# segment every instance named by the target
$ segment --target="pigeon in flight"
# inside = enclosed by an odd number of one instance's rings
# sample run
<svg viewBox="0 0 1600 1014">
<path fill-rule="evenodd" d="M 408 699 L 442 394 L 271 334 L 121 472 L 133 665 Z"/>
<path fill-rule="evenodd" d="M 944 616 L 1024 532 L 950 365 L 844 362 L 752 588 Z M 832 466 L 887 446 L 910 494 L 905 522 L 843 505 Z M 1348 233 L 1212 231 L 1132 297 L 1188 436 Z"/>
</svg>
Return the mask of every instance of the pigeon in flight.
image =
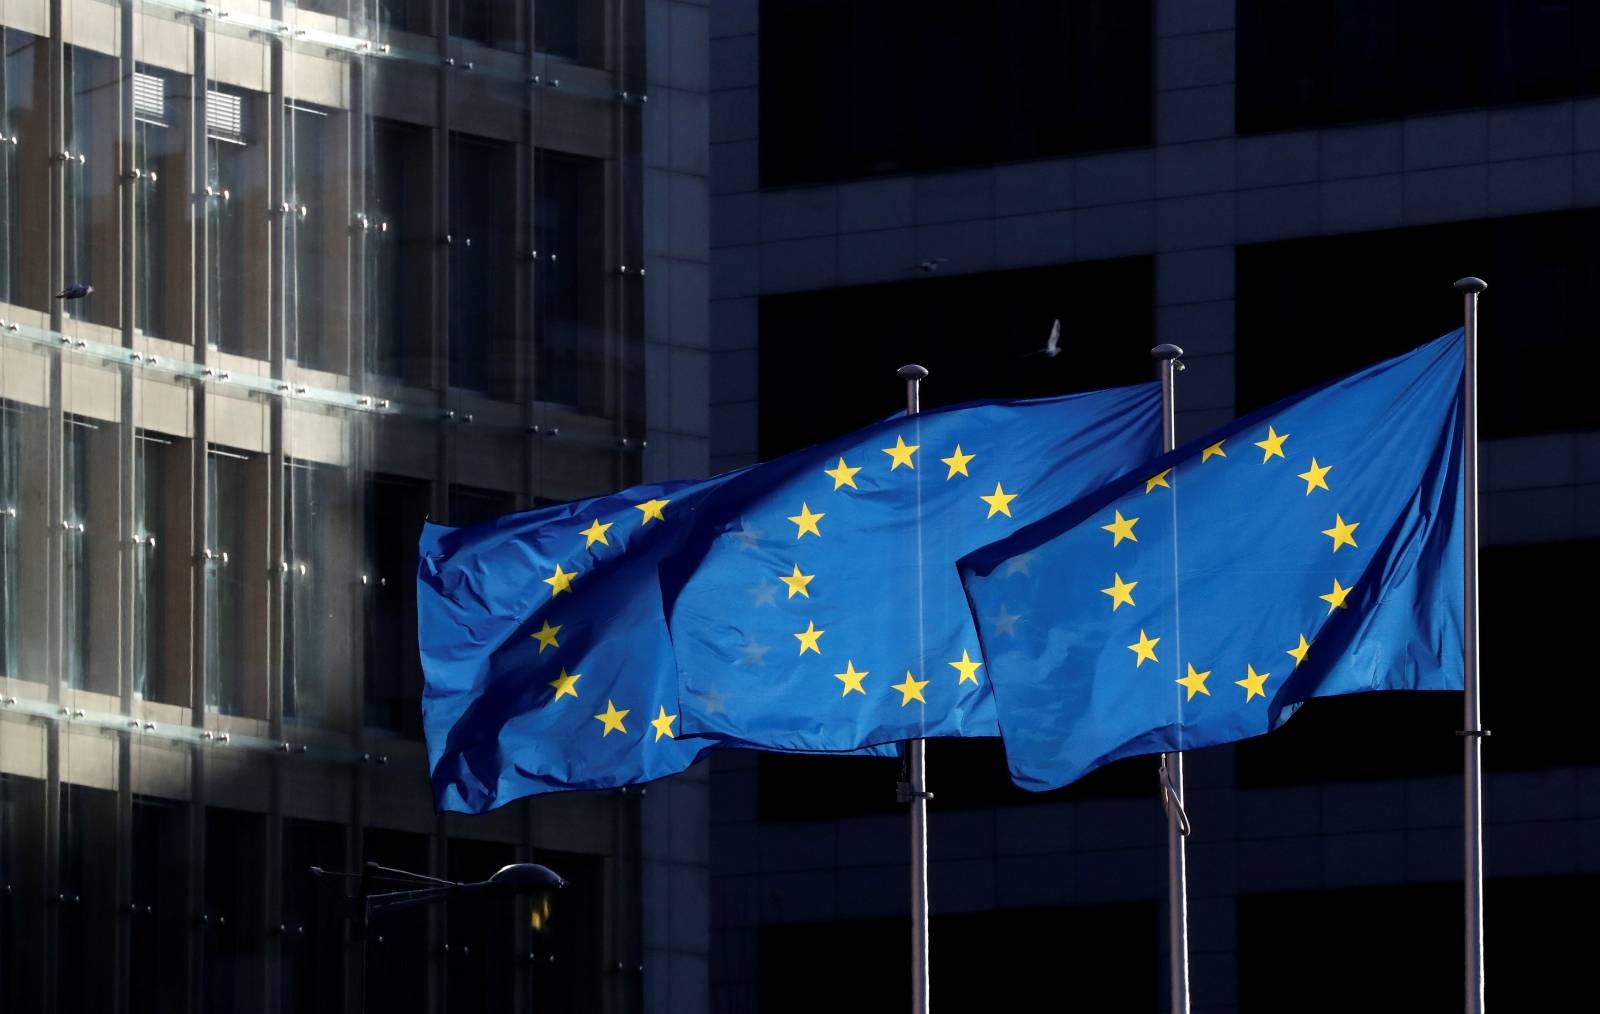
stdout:
<svg viewBox="0 0 1600 1014">
<path fill-rule="evenodd" d="M 56 299 L 71 300 L 82 299 L 94 291 L 94 286 L 83 283 L 76 283 L 64 289 L 55 296 Z"/>
<path fill-rule="evenodd" d="M 944 264 L 948 262 L 948 258 L 940 257 L 922 261 L 913 266 L 912 270 L 927 274 L 937 273 Z"/>
<path fill-rule="evenodd" d="M 1060 353 L 1061 322 L 1058 318 L 1052 325 L 1045 347 L 1026 354 L 1030 356 L 1042 355 L 1052 359 Z"/>
</svg>

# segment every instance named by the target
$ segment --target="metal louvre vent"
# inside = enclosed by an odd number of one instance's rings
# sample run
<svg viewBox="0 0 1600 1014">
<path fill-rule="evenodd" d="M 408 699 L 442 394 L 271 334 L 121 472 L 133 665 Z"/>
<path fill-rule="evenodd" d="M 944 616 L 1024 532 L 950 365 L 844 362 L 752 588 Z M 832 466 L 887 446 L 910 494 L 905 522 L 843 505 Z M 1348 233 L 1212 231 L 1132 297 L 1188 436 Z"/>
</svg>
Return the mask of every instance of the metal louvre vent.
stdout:
<svg viewBox="0 0 1600 1014">
<path fill-rule="evenodd" d="M 238 144 L 245 143 L 243 119 L 243 104 L 241 96 L 215 90 L 208 90 L 206 100 L 207 137 Z"/>
<path fill-rule="evenodd" d="M 133 93 L 134 115 L 137 121 L 162 126 L 167 126 L 165 115 L 165 83 L 160 77 L 135 71 L 133 78 Z"/>
</svg>

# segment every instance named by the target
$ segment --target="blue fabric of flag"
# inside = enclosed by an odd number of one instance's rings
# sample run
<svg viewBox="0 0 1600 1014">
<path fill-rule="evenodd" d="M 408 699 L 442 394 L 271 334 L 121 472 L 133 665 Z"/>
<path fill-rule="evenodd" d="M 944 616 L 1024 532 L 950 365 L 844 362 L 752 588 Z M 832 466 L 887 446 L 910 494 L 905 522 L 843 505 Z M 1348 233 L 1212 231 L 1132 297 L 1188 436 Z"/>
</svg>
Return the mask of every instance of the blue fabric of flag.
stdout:
<svg viewBox="0 0 1600 1014">
<path fill-rule="evenodd" d="M 1120 757 L 1227 743 L 1273 730 L 1307 699 L 1380 690 L 1460 690 L 1463 676 L 1462 411 L 1463 343 L 1460 332 L 1256 412 L 1152 461 L 1138 472 L 961 560 L 958 566 L 973 611 L 1014 781 L 1035 791 L 1058 787 Z"/>
<path fill-rule="evenodd" d="M 973 625 L 954 565 L 959 557 L 1091 491 L 1159 450 L 1159 388 L 1147 384 L 1039 400 L 982 402 L 889 419 L 843 438 L 748 469 L 710 493 L 694 514 L 692 537 L 662 565 L 662 587 L 680 672 L 683 730 L 783 750 L 839 751 L 919 737 L 997 735 L 996 714 Z"/>
<path fill-rule="evenodd" d="M 428 523 L 420 540 L 418 599 L 419 643 L 425 678 L 422 708 L 436 806 L 440 811 L 483 812 L 524 796 L 559 790 L 613 788 L 674 774 L 687 768 L 713 741 L 679 736 L 676 669 L 662 607 L 656 567 L 689 531 L 685 520 L 709 492 L 738 472 L 701 482 L 640 485 L 619 493 L 516 514 L 461 530 Z"/>
</svg>

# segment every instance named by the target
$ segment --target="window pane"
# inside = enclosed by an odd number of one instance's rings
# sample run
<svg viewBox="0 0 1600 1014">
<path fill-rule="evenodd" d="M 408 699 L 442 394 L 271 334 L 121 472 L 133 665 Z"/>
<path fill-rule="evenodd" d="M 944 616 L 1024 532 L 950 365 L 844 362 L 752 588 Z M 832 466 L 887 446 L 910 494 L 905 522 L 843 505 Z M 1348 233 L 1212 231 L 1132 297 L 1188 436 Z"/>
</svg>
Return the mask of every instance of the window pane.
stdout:
<svg viewBox="0 0 1600 1014">
<path fill-rule="evenodd" d="M 336 870 L 345 868 L 344 829 L 337 825 L 305 820 L 286 820 L 283 826 L 282 915 L 284 927 L 280 978 L 284 1009 L 295 1011 L 335 1011 L 343 1008 L 343 914 L 340 907 L 343 897 L 338 887 L 310 875 L 310 866 Z"/>
<path fill-rule="evenodd" d="M 604 33 L 607 5 L 586 0 L 535 0 L 534 9 L 535 50 L 590 66 L 601 66 L 604 61 Z"/>
<path fill-rule="evenodd" d="M 74 318 L 112 326 L 119 324 L 120 269 L 119 244 L 120 227 L 118 171 L 118 121 L 119 71 L 117 59 L 79 47 L 68 47 L 66 67 L 69 78 L 67 149 L 73 158 L 65 164 L 65 285 L 91 284 L 95 291 L 86 298 L 69 302 L 63 309 Z"/>
<path fill-rule="evenodd" d="M 450 385 L 509 399 L 515 392 L 517 278 L 515 251 L 515 148 L 512 144 L 461 134 L 450 135 Z"/>
<path fill-rule="evenodd" d="M 117 511 L 121 468 L 118 423 L 68 415 L 63 432 L 63 604 L 62 683 L 72 688 L 111 694 L 119 693 L 116 623 L 120 564 Z"/>
<path fill-rule="evenodd" d="M 44 943 L 40 929 L 45 917 L 44 875 L 44 782 L 11 774 L 0 774 L 0 993 L 15 1010 L 42 1010 Z"/>
<path fill-rule="evenodd" d="M 42 682 L 46 680 L 45 597 L 31 591 L 44 586 L 50 523 L 46 517 L 45 456 L 38 451 L 49 444 L 48 414 L 43 408 L 17 401 L 0 400 L 0 672 L 12 677 Z"/>
<path fill-rule="evenodd" d="M 270 207 L 267 185 L 269 168 L 265 132 L 258 128 L 267 99 L 262 94 L 224 89 L 206 91 L 208 167 L 204 203 L 207 240 L 205 303 L 208 342 L 223 351 L 265 359 L 268 353 L 267 340 L 269 217 L 251 210 Z"/>
<path fill-rule="evenodd" d="M 134 693 L 143 698 L 177 704 L 189 704 L 188 655 L 188 571 L 189 442 L 142 431 L 135 443 L 134 580 Z"/>
<path fill-rule="evenodd" d="M 60 816 L 58 950 L 57 957 L 59 1010 L 66 1014 L 99 1014 L 105 1010 L 105 998 L 113 993 L 115 963 L 104 960 L 104 956 L 115 952 L 118 924 L 115 863 L 105 861 L 117 853 L 116 792 L 63 784 Z"/>
<path fill-rule="evenodd" d="M 264 669 L 267 557 L 264 522 L 267 499 L 264 458 L 213 446 L 207 460 L 209 494 L 206 539 L 201 555 L 206 574 L 207 705 L 227 714 L 267 717 Z"/>
<path fill-rule="evenodd" d="M 603 224 L 605 220 L 605 166 L 602 160 L 541 150 L 537 154 L 536 248 L 539 252 L 536 298 L 539 342 L 536 380 L 537 398 L 596 412 L 603 409 L 603 369 L 605 359 L 606 279 Z"/>
<path fill-rule="evenodd" d="M 45 311 L 55 291 L 48 276 L 48 221 L 50 168 L 45 156 L 48 147 L 47 54 L 38 37 L 9 28 L 0 28 L 0 138 L 0 206 L 0 301 Z"/>
<path fill-rule="evenodd" d="M 434 231 L 429 210 L 433 204 L 434 174 L 432 170 L 431 130 L 389 119 L 374 122 L 369 196 L 374 207 L 366 233 L 371 266 L 369 281 L 369 317 L 374 338 L 368 368 L 379 374 L 419 385 L 430 381 Z"/>
<path fill-rule="evenodd" d="M 417 547 L 422 523 L 428 514 L 430 494 L 428 482 L 378 474 L 370 478 L 367 497 L 369 516 L 367 526 L 370 568 L 364 590 L 368 612 L 366 663 L 366 724 L 416 737 L 421 735 L 420 712 L 422 676 L 417 645 L 416 587 Z"/>
<path fill-rule="evenodd" d="M 328 370 L 346 371 L 346 321 L 342 299 L 348 236 L 345 185 L 348 161 L 344 130 L 346 114 L 302 105 L 289 105 L 285 111 L 289 208 L 285 220 L 287 321 L 292 322 L 292 334 L 286 337 L 286 354 L 302 366 Z"/>
<path fill-rule="evenodd" d="M 300 461 L 287 462 L 284 477 L 286 487 L 285 554 L 288 565 L 284 587 L 284 715 L 321 723 L 339 720 L 347 688 L 331 677 L 348 670 L 348 609 L 341 591 L 349 587 L 349 494 L 344 485 L 346 472 L 337 466 Z"/>
<path fill-rule="evenodd" d="M 154 1014 L 182 1008 L 187 999 L 187 981 L 177 971 L 186 966 L 190 923 L 188 900 L 189 845 L 188 840 L 188 813 L 185 805 L 161 800 L 137 798 L 133 802 L 129 929 L 131 947 L 128 984 L 129 1014 Z"/>
</svg>

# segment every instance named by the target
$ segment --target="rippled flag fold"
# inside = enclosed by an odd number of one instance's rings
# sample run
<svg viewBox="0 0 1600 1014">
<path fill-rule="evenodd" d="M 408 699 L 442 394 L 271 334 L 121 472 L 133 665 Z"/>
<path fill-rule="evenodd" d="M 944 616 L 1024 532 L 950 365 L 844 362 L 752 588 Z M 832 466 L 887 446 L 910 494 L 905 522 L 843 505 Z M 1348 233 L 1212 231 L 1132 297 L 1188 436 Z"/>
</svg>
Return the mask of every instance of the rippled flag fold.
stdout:
<svg viewBox="0 0 1600 1014">
<path fill-rule="evenodd" d="M 682 727 L 686 732 L 725 737 L 771 749 L 841 751 L 925 736 L 994 736 L 998 731 L 989 680 L 955 568 L 956 559 L 1120 475 L 1159 449 L 1159 389 L 1148 384 L 1039 400 L 974 403 L 889 419 L 836 440 L 753 467 L 709 493 L 694 515 L 690 538 L 662 565 L 662 589 L 681 678 Z M 1009 565 L 1013 578 L 1028 575 L 1026 559 Z"/>
<path fill-rule="evenodd" d="M 1462 431 L 1463 339 L 1458 331 L 1406 354 L 1284 400 L 1152 461 L 1137 473 L 964 558 L 958 566 L 977 624 L 1013 778 L 1027 789 L 1055 788 L 1120 757 L 1220 744 L 1269 732 L 1309 698 L 1382 690 L 1460 690 L 1463 676 Z"/>
<path fill-rule="evenodd" d="M 677 673 L 661 603 L 657 566 L 688 534 L 687 519 L 710 492 L 737 472 L 700 482 L 641 485 L 619 493 L 511 515 L 463 530 L 428 524 L 421 535 L 418 586 L 419 645 L 425 678 L 422 707 L 435 803 L 440 811 L 483 812 L 524 796 L 559 790 L 613 788 L 682 772 L 713 742 L 680 737 Z"/>
</svg>

